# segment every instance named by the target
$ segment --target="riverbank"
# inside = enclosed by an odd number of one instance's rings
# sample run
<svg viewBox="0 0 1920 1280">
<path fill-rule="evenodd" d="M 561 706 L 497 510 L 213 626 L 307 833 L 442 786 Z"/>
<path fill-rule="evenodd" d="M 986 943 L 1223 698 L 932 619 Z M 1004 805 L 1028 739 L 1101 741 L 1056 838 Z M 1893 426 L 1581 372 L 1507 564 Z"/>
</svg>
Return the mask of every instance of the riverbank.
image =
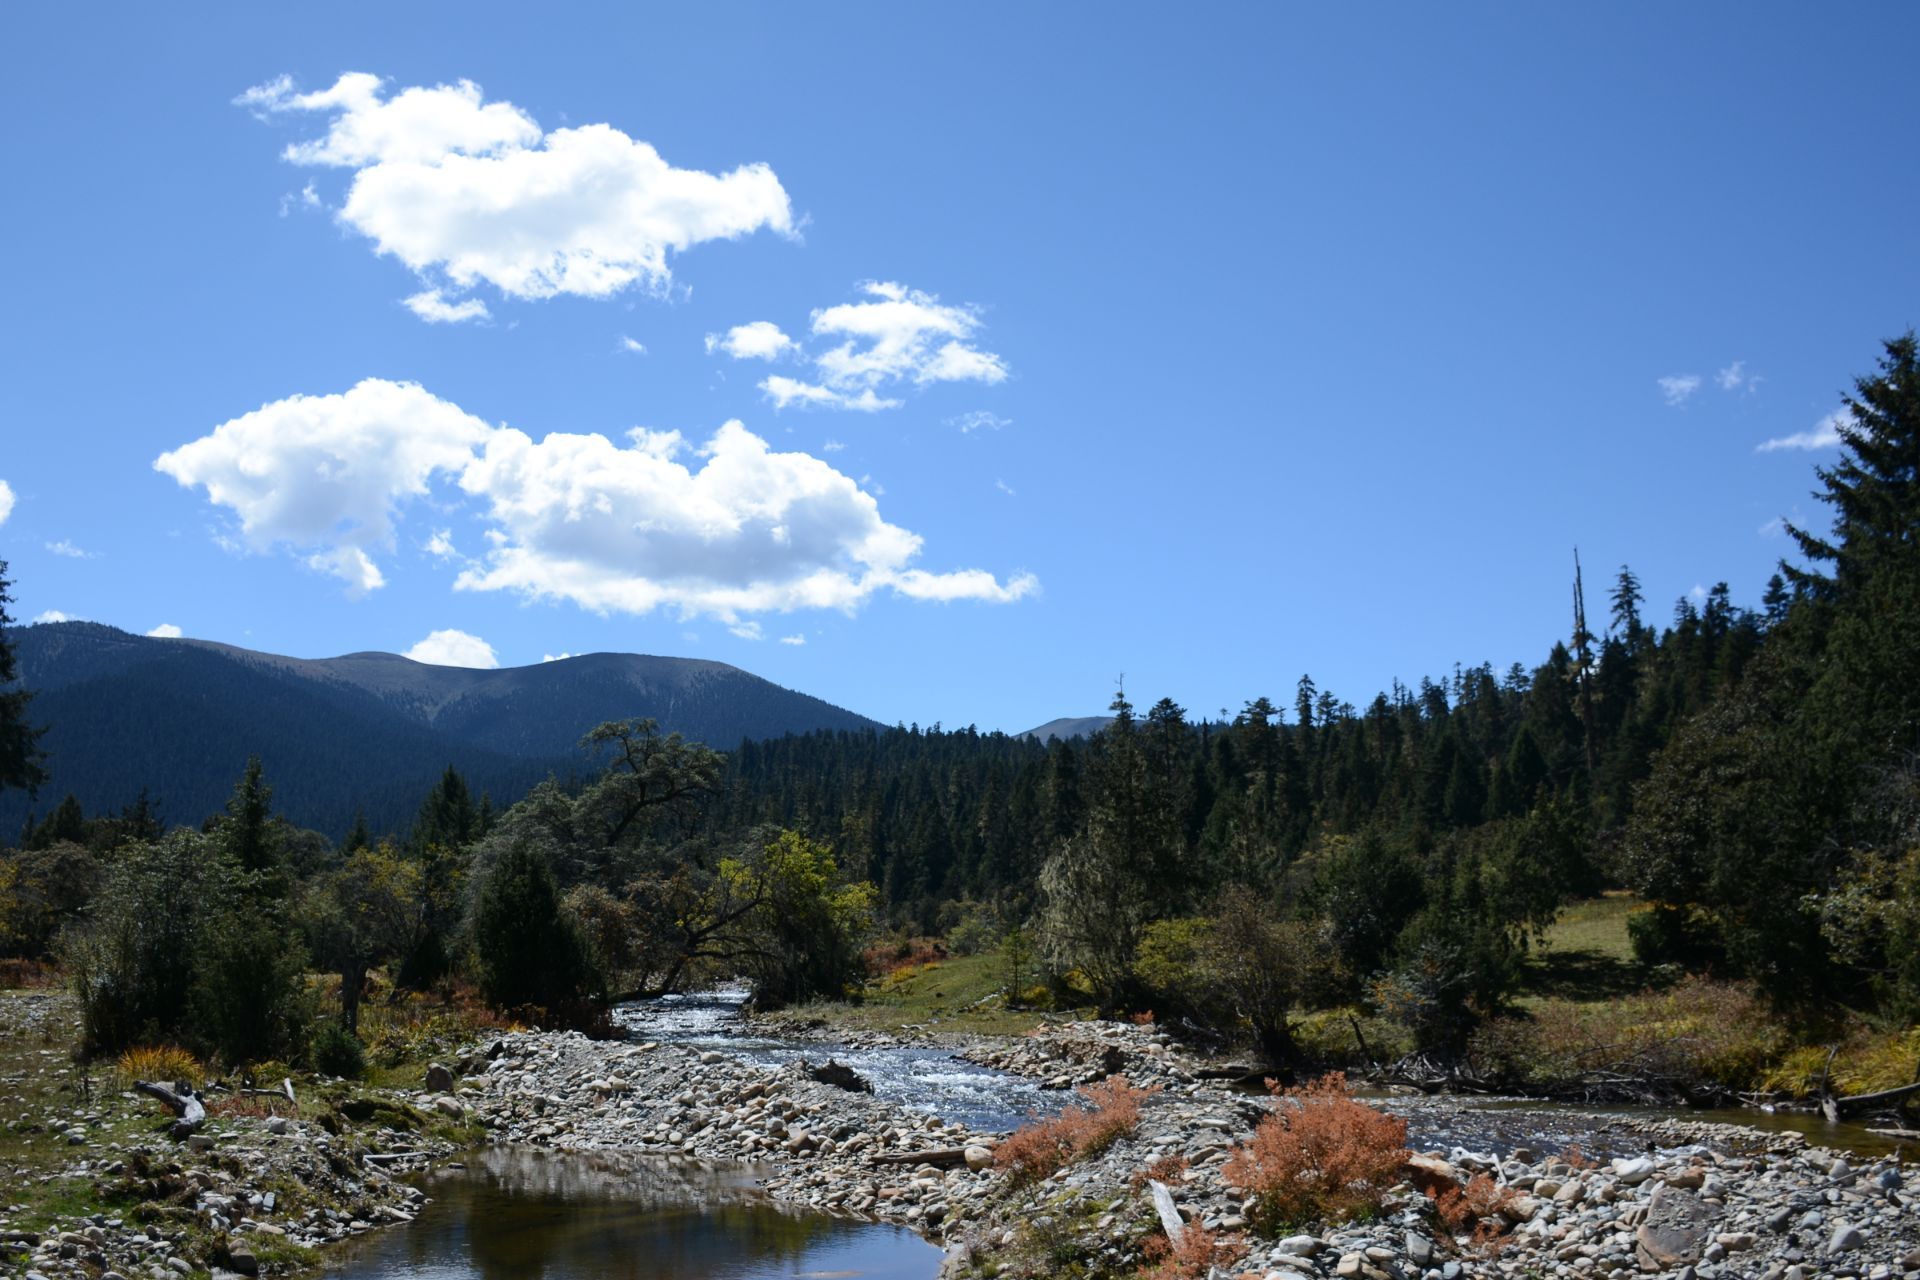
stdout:
<svg viewBox="0 0 1920 1280">
<path fill-rule="evenodd" d="M 7 1274 L 59 1280 L 177 1280 L 221 1270 L 246 1275 L 294 1272 L 321 1266 L 326 1247 L 387 1225 L 411 1221 L 426 1199 L 406 1178 L 485 1137 L 460 1098 L 446 1093 L 376 1088 L 301 1077 L 291 1099 L 270 1090 L 250 1095 L 229 1087 L 205 1090 L 208 1121 L 184 1141 L 169 1135 L 173 1117 L 98 1065 L 77 1064 L 70 1053 L 79 1029 L 73 1001 L 61 990 L 0 992 L 0 1267 Z"/>
<path fill-rule="evenodd" d="M 1920 1211 L 1880 1182 L 1893 1166 L 1810 1147 L 1799 1137 L 1671 1118 L 1606 1118 L 1602 1162 L 1562 1150 L 1442 1148 L 1420 1158 L 1367 1224 L 1317 1231 L 1256 1234 L 1245 1195 L 1222 1175 L 1231 1154 L 1275 1104 L 1205 1077 L 1206 1067 L 1148 1026 L 1077 1022 L 1006 1041 L 969 1035 L 963 1055 L 1062 1089 L 1119 1074 L 1153 1093 L 1143 1101 L 1138 1127 L 1095 1155 L 1021 1188 L 995 1167 L 994 1150 L 1006 1135 L 968 1128 L 814 1079 L 800 1062 L 758 1065 L 726 1052 L 665 1043 L 611 1044 L 541 1033 L 500 1037 L 474 1103 L 498 1141 L 575 1150 L 637 1149 L 685 1158 L 753 1163 L 774 1198 L 832 1214 L 905 1225 L 948 1247 L 948 1274 L 1017 1277 L 1135 1275 L 1165 1228 L 1144 1174 L 1160 1175 L 1181 1221 L 1215 1234 L 1228 1275 L 1335 1277 L 1671 1274 L 1892 1277 L 1920 1273 Z M 1411 1120 L 1414 1133 L 1474 1133 L 1461 1101 L 1402 1097 L 1380 1105 Z M 1489 1211 L 1448 1230 L 1437 1219 L 1430 1190 L 1465 1189 L 1478 1174 L 1492 1189 Z"/>
<path fill-rule="evenodd" d="M 217 1267 L 273 1273 L 325 1265 L 325 1245 L 414 1217 L 426 1197 L 402 1178 L 477 1142 L 749 1168 L 771 1200 L 795 1209 L 906 1227 L 947 1249 L 946 1275 L 1021 1278 L 1140 1275 L 1168 1229 L 1148 1176 L 1161 1183 L 1189 1253 L 1162 1264 L 1157 1276 L 1222 1274 L 1284 1279 L 1687 1274 L 1698 1277 L 1920 1276 L 1920 1208 L 1881 1184 L 1893 1163 L 1812 1148 L 1799 1136 L 1655 1115 L 1583 1117 L 1570 1109 L 1490 1108 L 1451 1098 L 1383 1097 L 1376 1105 L 1407 1120 L 1417 1159 L 1366 1223 L 1327 1228 L 1307 1223 L 1258 1230 L 1245 1191 L 1228 1183 L 1225 1165 L 1277 1102 L 1239 1089 L 1154 1027 L 1093 1021 L 1041 1026 L 1022 1036 L 860 1033 L 859 1048 L 933 1044 L 1033 1083 L 1038 1095 L 1066 1104 L 1075 1088 L 1120 1074 L 1145 1091 L 1137 1126 L 1101 1150 L 1021 1187 L 995 1161 L 1005 1130 L 932 1116 L 908 1100 L 852 1091 L 814 1077 L 846 1040 L 821 1040 L 806 1060 L 758 1061 L 726 1047 L 524 1031 L 490 1034 L 449 1059 L 438 1090 L 313 1085 L 292 1108 L 261 1099 L 219 1106 L 197 1142 L 174 1143 L 153 1103 L 85 1078 L 67 1057 L 71 1016 L 58 995 L 0 997 L 7 1036 L 0 1112 L 9 1116 L 4 1258 L 12 1275 L 169 1280 Z M 1486 1210 L 1444 1224 L 1433 1203 L 1451 1189 Z M 832 1034 L 806 1022 L 757 1025 L 802 1040 Z M 1210 1236 L 1204 1262 L 1191 1250 Z"/>
</svg>

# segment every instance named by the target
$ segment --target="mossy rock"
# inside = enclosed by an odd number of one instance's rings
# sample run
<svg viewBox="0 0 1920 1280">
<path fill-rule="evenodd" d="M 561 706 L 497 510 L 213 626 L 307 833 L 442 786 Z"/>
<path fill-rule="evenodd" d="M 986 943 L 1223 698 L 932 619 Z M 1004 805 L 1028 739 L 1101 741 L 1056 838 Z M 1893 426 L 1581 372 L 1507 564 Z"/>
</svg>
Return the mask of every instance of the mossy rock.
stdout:
<svg viewBox="0 0 1920 1280">
<path fill-rule="evenodd" d="M 345 1099 L 336 1104 L 336 1110 L 347 1119 L 357 1123 L 376 1122 L 387 1127 L 417 1130 L 428 1124 L 428 1116 L 410 1105 L 379 1097 L 363 1095 Z"/>
</svg>

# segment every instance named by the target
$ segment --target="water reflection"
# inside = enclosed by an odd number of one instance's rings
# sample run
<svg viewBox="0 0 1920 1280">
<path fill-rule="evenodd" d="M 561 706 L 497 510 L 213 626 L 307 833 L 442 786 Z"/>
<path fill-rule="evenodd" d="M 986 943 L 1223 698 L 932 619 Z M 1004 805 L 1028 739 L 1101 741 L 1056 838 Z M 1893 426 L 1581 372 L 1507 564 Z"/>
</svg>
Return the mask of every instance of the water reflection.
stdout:
<svg viewBox="0 0 1920 1280">
<path fill-rule="evenodd" d="M 448 1171 L 427 1184 L 434 1201 L 411 1226 L 370 1235 L 352 1255 L 328 1271 L 337 1280 L 650 1280 L 771 1280 L 810 1276 L 862 1277 L 866 1280 L 931 1280 L 938 1268 L 940 1252 L 901 1228 L 843 1222 L 778 1206 L 755 1188 L 748 1169 L 630 1153 L 559 1154 L 512 1148 L 491 1148 L 476 1153 L 465 1168 Z"/>
</svg>

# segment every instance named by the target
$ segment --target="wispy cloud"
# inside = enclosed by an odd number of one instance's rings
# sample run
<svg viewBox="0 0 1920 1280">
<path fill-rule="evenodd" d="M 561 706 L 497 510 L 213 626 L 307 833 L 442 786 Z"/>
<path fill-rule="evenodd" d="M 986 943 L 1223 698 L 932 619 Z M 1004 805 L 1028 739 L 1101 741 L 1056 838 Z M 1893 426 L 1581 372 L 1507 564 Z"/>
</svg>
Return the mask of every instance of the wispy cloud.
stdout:
<svg viewBox="0 0 1920 1280">
<path fill-rule="evenodd" d="M 1657 382 L 1666 403 L 1671 406 L 1678 406 L 1687 402 L 1702 385 L 1703 379 L 1695 374 L 1660 377 Z"/>
<path fill-rule="evenodd" d="M 1726 367 L 1719 370 L 1715 376 L 1716 386 L 1725 391 L 1736 391 L 1749 384 L 1750 380 L 1744 372 L 1744 361 L 1736 360 Z"/>
<path fill-rule="evenodd" d="M 1787 449 L 1812 451 L 1836 447 L 1842 443 L 1841 427 L 1852 422 L 1852 411 L 1842 408 L 1824 417 L 1810 429 L 1790 435 L 1767 440 L 1756 446 L 1756 451 L 1764 453 Z"/>
<path fill-rule="evenodd" d="M 745 640 L 758 641 L 764 638 L 761 625 L 755 621 L 744 621 L 728 626 L 728 631 L 735 636 Z"/>
<path fill-rule="evenodd" d="M 448 301 L 440 289 L 430 289 L 404 298 L 403 304 L 421 319 L 430 323 L 451 324 L 490 318 L 490 312 L 482 300 L 470 298 L 454 302 Z"/>
<path fill-rule="evenodd" d="M 618 342 L 617 350 L 623 353 L 639 355 L 646 355 L 648 350 L 645 345 L 627 335 L 621 335 Z"/>
<path fill-rule="evenodd" d="M 807 643 L 805 635 L 797 633 L 780 637 L 779 642 L 783 645 L 798 647 L 803 646 Z"/>
<path fill-rule="evenodd" d="M 53 554 L 67 558 L 84 560 L 99 558 L 99 553 L 85 550 L 65 539 L 44 543 L 45 549 Z"/>
<path fill-rule="evenodd" d="M 964 435 L 984 430 L 1000 430 L 1012 424 L 1012 420 L 987 410 L 977 410 L 946 419 L 946 425 L 957 427 Z"/>
<path fill-rule="evenodd" d="M 999 491 L 1008 496 L 1014 496 L 1017 491 L 1004 480 L 996 478 L 995 485 Z"/>
<path fill-rule="evenodd" d="M 983 324 L 979 308 L 969 304 L 945 304 L 935 295 L 891 281 L 867 281 L 858 286 L 864 299 L 813 311 L 809 328 L 814 337 L 839 343 L 811 357 L 815 381 L 772 375 L 759 384 L 777 410 L 795 406 L 875 411 L 899 406 L 903 401 L 881 391 L 954 382 L 1001 383 L 1010 373 L 1001 356 L 979 348 L 974 341 Z M 709 336 L 710 351 L 717 340 Z"/>
</svg>

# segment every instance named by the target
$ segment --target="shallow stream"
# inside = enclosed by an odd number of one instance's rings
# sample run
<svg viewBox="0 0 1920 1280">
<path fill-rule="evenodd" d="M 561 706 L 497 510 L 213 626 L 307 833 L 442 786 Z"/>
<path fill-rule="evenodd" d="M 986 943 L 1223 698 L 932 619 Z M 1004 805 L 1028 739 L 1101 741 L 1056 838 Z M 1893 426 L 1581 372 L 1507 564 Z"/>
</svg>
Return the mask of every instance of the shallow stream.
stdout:
<svg viewBox="0 0 1920 1280">
<path fill-rule="evenodd" d="M 876 1097 L 977 1129 L 1007 1131 L 1022 1125 L 1031 1113 L 1051 1114 L 1061 1106 L 1062 1094 L 1041 1090 L 1033 1080 L 971 1063 L 938 1048 L 907 1046 L 863 1048 L 775 1038 L 757 1034 L 741 1014 L 747 993 L 743 987 L 674 996 L 619 1006 L 616 1016 L 634 1038 L 725 1052 L 758 1063 L 783 1065 L 803 1058 L 817 1067 L 830 1059 L 851 1067 L 873 1084 Z"/>
</svg>

